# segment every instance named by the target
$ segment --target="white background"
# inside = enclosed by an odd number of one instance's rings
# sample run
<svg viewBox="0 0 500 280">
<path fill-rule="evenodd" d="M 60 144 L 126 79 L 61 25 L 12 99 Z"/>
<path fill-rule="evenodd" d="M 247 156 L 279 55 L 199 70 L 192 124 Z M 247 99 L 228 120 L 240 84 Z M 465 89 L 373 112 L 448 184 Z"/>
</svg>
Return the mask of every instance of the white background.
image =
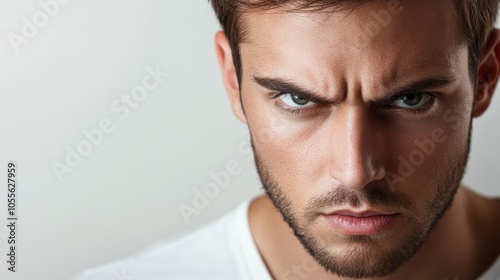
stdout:
<svg viewBox="0 0 500 280">
<path fill-rule="evenodd" d="M 68 279 L 87 267 L 99 265 L 133 254 L 146 246 L 209 222 L 249 198 L 261 192 L 256 173 L 247 155 L 238 152 L 238 145 L 249 142 L 246 127 L 234 118 L 228 104 L 215 57 L 213 37 L 219 26 L 207 1 L 161 0 L 123 1 L 74 0 L 64 6 L 25 44 L 20 45 L 17 54 L 6 36 L 12 32 L 21 34 L 24 16 L 32 21 L 33 14 L 42 10 L 37 1 L 28 0 L 6 1 L 0 2 L 0 183 L 0 279 Z M 499 196 L 498 177 L 500 101 L 498 97 L 487 114 L 475 122 L 471 159 L 465 181 L 484 195 Z M 6 164 L 10 159 L 18 162 L 18 273 L 7 272 L 6 253 L 7 215 Z M 178 209 L 180 204 L 192 205 L 193 188 L 201 189 L 213 180 L 208 174 L 221 171 L 232 161 L 238 162 L 242 173 L 231 177 L 230 185 L 209 201 L 208 206 L 186 223 Z M 65 163 L 68 145 L 73 150 L 84 138 L 82 130 L 98 129 L 99 121 L 110 118 L 115 127 L 71 173 L 62 174 L 63 181 L 59 181 L 51 165 L 55 162 Z M 111 104 L 123 95 L 129 95 L 148 73 L 146 68 L 158 66 L 170 75 L 122 121 L 111 109 Z"/>
</svg>

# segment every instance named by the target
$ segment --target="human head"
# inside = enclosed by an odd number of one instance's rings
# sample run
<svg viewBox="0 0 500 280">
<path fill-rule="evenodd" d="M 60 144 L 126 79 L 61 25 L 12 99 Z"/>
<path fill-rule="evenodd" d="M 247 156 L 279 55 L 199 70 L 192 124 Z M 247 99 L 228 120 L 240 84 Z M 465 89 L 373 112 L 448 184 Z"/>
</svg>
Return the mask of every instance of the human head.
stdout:
<svg viewBox="0 0 500 280">
<path fill-rule="evenodd" d="M 358 1 L 353 5 L 335 6 L 312 10 L 283 4 L 270 9 L 246 10 L 240 24 L 244 40 L 240 40 L 236 56 L 232 44 L 220 32 L 217 36 L 217 48 L 225 83 L 235 115 L 249 125 L 258 171 L 268 195 L 306 249 L 326 269 L 345 277 L 370 277 L 388 275 L 413 256 L 453 201 L 465 169 L 469 150 L 472 117 L 480 116 L 488 107 L 499 75 L 500 33 L 486 26 L 481 41 L 478 61 L 471 63 L 471 45 L 465 38 L 462 20 L 450 11 L 458 11 L 456 2 L 423 0 L 404 2 L 404 9 L 396 14 L 379 35 L 367 38 L 361 49 L 355 40 L 362 33 L 359 28 L 373 12 L 382 9 L 391 1 Z M 339 212 L 360 212 L 369 211 L 391 215 L 398 219 L 391 226 L 371 231 L 346 231 L 330 226 L 329 217 Z M 240 73 L 233 62 L 233 58 L 240 59 Z M 311 5 L 320 1 L 306 1 Z"/>
</svg>

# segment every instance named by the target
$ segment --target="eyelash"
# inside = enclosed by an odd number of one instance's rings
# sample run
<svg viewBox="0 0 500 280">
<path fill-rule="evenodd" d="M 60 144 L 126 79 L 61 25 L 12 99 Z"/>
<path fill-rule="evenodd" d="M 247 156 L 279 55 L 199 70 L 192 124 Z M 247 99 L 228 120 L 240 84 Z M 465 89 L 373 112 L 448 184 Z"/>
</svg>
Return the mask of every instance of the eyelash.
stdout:
<svg viewBox="0 0 500 280">
<path fill-rule="evenodd" d="M 437 98 L 435 94 L 431 92 L 423 92 L 420 94 L 425 94 L 429 95 L 430 98 L 428 102 L 420 108 L 414 109 L 406 109 L 398 107 L 393 106 L 391 103 L 382 104 L 382 107 L 388 107 L 388 110 L 401 114 L 411 115 L 409 116 L 412 117 L 416 119 L 416 118 L 424 116 L 429 114 L 436 109 Z"/>
<path fill-rule="evenodd" d="M 314 107 L 300 108 L 292 108 L 281 105 L 279 101 L 275 101 L 275 106 L 283 112 L 295 116 L 301 115 L 306 113 L 307 111 L 314 110 Z"/>
<path fill-rule="evenodd" d="M 430 100 L 422 107 L 417 109 L 404 109 L 399 107 L 395 107 L 390 103 L 381 104 L 379 107 L 402 114 L 409 114 L 413 117 L 420 117 L 424 115 L 430 111 L 435 105 L 436 101 L 436 97 L 434 93 L 430 92 L 422 92 L 422 94 L 427 94 L 430 96 Z M 293 108 L 283 105 L 278 99 L 282 95 L 289 93 L 283 93 L 274 93 L 271 99 L 275 100 L 274 105 L 275 107 L 285 113 L 293 116 L 297 116 L 302 115 L 309 111 L 314 110 L 319 106 L 324 107 L 329 105 L 324 105 L 318 104 L 313 100 L 309 101 L 315 102 L 317 106 L 308 107 L 302 108 Z M 386 108 L 388 107 L 394 107 L 392 108 Z"/>
<path fill-rule="evenodd" d="M 301 108 L 293 108 L 286 106 L 282 105 L 280 101 L 278 100 L 280 96 L 287 94 L 289 93 L 283 93 L 279 92 L 281 93 L 274 93 L 272 97 L 273 100 L 275 100 L 274 105 L 275 107 L 284 113 L 289 114 L 295 116 L 301 115 L 311 110 L 314 110 L 316 106 Z M 318 105 L 318 104 L 312 100 L 309 101 L 316 103 Z M 323 106 L 321 105 L 319 105 L 319 106 Z"/>
</svg>

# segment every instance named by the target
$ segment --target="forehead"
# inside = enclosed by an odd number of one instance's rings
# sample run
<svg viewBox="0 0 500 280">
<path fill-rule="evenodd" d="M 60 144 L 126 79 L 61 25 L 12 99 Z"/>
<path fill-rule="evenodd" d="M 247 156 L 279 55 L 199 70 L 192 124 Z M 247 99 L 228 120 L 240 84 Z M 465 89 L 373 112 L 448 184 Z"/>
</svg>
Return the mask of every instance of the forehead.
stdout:
<svg viewBox="0 0 500 280">
<path fill-rule="evenodd" d="M 439 69 L 446 69 L 450 71 L 467 68 L 467 46 L 460 39 L 458 21 L 452 1 L 422 1 L 368 1 L 354 8 L 333 12 L 287 12 L 275 10 L 246 14 L 243 19 L 246 29 L 244 42 L 240 45 L 244 72 L 283 75 L 300 81 L 318 83 L 325 87 L 331 87 L 326 77 L 369 79 L 380 81 L 380 86 L 384 87 L 402 77 L 408 79 Z M 427 73 L 428 74 L 454 74 L 452 73 Z M 457 55 L 461 55 L 462 60 L 457 60 Z"/>
</svg>

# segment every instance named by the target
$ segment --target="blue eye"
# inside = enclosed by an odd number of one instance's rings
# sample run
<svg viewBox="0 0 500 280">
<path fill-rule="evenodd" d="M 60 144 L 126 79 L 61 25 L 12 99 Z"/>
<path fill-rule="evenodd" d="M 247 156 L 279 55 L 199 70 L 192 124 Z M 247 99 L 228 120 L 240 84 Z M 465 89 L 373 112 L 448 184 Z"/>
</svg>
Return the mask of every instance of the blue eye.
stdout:
<svg viewBox="0 0 500 280">
<path fill-rule="evenodd" d="M 417 109 L 427 104 L 432 98 L 431 94 L 425 93 L 419 93 L 417 94 L 410 94 L 394 101 L 394 105 L 401 108 L 407 108 L 411 109 L 413 108 Z"/>
<path fill-rule="evenodd" d="M 287 106 L 297 108 L 304 108 L 313 106 L 315 103 L 306 98 L 302 98 L 298 96 L 286 93 L 285 94 L 281 94 L 279 97 Z"/>
</svg>

